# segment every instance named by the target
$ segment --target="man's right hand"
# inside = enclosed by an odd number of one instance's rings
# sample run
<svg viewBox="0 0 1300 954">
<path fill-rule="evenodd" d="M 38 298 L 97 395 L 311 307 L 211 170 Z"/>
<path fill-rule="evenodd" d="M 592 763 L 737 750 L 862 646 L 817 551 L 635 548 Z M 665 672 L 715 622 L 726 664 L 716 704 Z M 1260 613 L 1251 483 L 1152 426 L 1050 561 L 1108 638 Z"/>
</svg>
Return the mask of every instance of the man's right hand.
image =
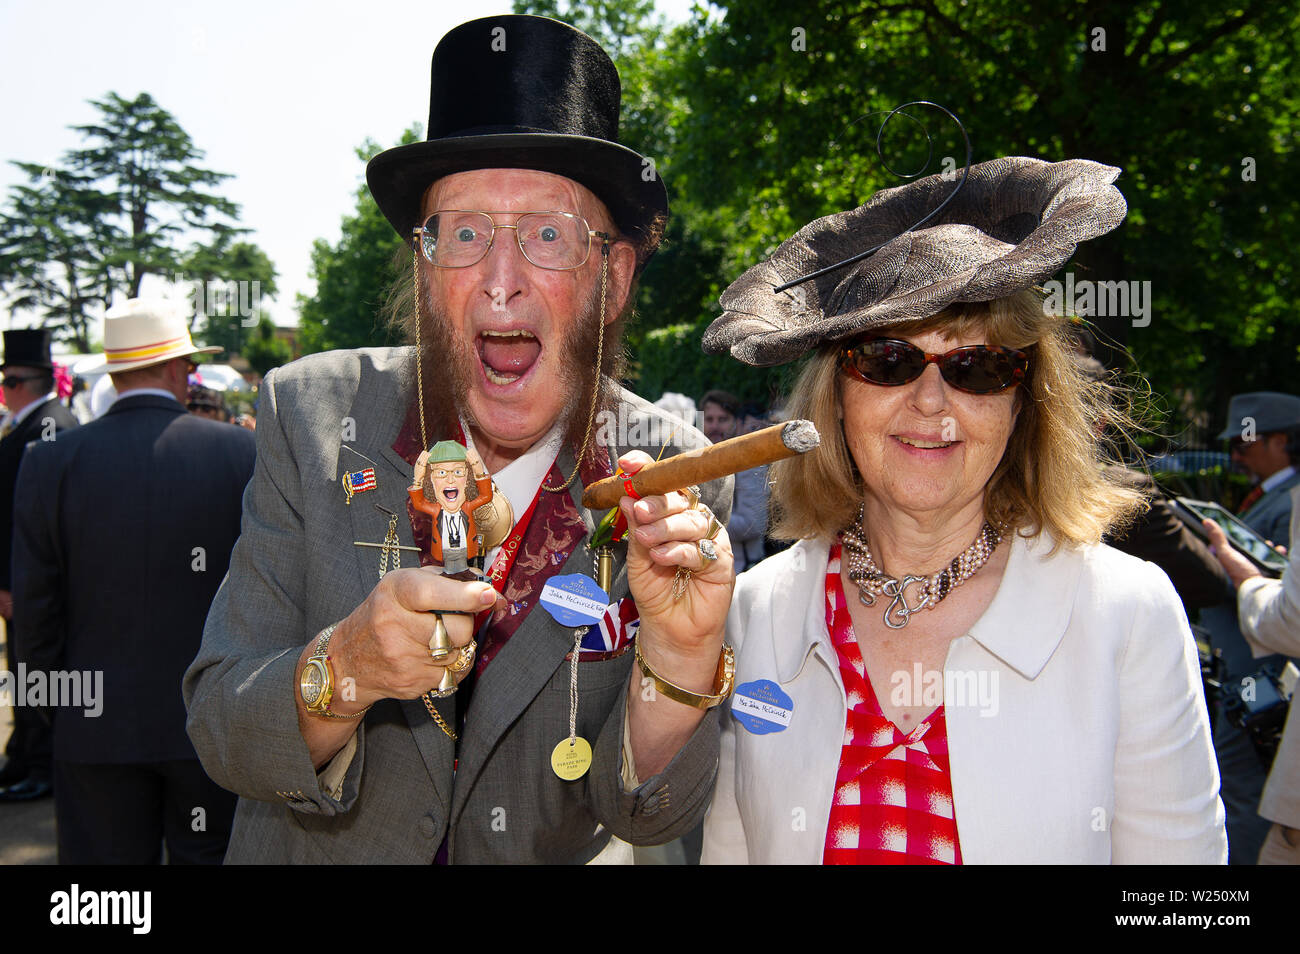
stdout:
<svg viewBox="0 0 1300 954">
<path fill-rule="evenodd" d="M 414 699 L 440 684 L 445 667 L 434 663 L 429 654 L 429 642 L 437 622 L 433 610 L 451 610 L 474 614 L 495 605 L 497 593 L 489 583 L 455 581 L 430 568 L 409 568 L 387 572 L 362 604 L 336 626 L 328 647 L 335 688 L 329 711 L 339 715 L 351 715 L 384 698 Z M 318 769 L 342 747 L 361 720 L 332 719 L 308 713 L 299 695 L 298 702 L 300 728 Z M 453 645 L 467 646 L 473 636 L 473 615 L 443 614 L 443 620 Z M 315 637 L 304 648 L 298 667 L 299 675 L 315 649 Z"/>
</svg>

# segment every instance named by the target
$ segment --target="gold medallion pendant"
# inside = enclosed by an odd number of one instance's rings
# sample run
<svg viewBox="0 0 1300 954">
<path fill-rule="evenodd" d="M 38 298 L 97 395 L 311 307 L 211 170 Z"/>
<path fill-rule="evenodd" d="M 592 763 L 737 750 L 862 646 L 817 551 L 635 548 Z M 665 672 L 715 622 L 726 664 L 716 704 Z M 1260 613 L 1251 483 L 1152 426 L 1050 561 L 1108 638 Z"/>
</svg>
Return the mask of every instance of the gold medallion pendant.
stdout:
<svg viewBox="0 0 1300 954">
<path fill-rule="evenodd" d="M 510 502 L 493 481 L 492 486 L 492 499 L 475 510 L 474 515 L 475 522 L 483 538 L 483 548 L 487 550 L 500 545 L 507 537 L 514 524 L 514 516 Z"/>
</svg>

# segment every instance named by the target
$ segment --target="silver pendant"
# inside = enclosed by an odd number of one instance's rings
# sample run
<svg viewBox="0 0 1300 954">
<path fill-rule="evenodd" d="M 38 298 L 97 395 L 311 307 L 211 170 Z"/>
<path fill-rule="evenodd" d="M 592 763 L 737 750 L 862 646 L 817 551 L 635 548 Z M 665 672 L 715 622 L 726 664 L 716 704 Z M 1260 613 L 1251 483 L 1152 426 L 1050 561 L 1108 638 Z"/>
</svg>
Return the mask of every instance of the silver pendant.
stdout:
<svg viewBox="0 0 1300 954">
<path fill-rule="evenodd" d="M 882 589 L 885 595 L 892 597 L 892 601 L 885 611 L 884 620 L 886 626 L 892 629 L 900 629 L 906 626 L 912 614 L 926 607 L 927 603 L 924 599 L 917 607 L 909 607 L 905 597 L 906 588 L 915 583 L 926 583 L 926 577 L 911 575 L 905 575 L 901 581 L 891 578 L 885 580 L 882 585 Z M 891 615 L 899 616 L 900 622 L 891 621 Z"/>
</svg>

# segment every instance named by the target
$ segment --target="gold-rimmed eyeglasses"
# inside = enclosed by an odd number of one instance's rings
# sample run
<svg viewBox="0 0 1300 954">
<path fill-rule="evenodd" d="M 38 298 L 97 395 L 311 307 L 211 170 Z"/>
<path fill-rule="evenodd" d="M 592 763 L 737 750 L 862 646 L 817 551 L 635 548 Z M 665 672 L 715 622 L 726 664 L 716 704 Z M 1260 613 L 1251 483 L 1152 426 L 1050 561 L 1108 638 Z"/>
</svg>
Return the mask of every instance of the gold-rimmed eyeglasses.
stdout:
<svg viewBox="0 0 1300 954">
<path fill-rule="evenodd" d="M 591 229 L 583 216 L 561 211 L 538 211 L 519 214 L 513 225 L 494 222 L 493 215 L 511 215 L 517 213 L 443 209 L 432 213 L 422 225 L 413 229 L 413 236 L 426 260 L 437 268 L 465 268 L 479 263 L 491 250 L 497 229 L 513 229 L 520 251 L 529 262 L 540 268 L 554 270 L 571 270 L 583 266 L 589 258 L 593 236 L 608 244 L 612 238 L 609 234 Z"/>
</svg>

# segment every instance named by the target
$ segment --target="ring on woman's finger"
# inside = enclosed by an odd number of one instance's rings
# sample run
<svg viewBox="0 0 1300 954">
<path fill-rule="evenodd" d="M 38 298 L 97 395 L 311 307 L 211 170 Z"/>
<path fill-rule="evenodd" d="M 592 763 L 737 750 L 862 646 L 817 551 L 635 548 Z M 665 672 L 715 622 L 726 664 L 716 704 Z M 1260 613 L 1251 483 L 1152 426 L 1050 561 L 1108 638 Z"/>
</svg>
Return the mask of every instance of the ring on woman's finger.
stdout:
<svg viewBox="0 0 1300 954">
<path fill-rule="evenodd" d="M 455 662 L 450 664 L 446 667 L 449 671 L 457 675 L 460 675 L 466 672 L 473 666 L 477 645 L 476 640 L 472 639 L 470 643 L 461 649 Z"/>
<path fill-rule="evenodd" d="M 707 537 L 698 541 L 697 544 L 701 557 L 702 565 L 701 569 L 707 568 L 710 564 L 718 559 L 718 555 L 716 547 L 713 541 Z"/>
</svg>

